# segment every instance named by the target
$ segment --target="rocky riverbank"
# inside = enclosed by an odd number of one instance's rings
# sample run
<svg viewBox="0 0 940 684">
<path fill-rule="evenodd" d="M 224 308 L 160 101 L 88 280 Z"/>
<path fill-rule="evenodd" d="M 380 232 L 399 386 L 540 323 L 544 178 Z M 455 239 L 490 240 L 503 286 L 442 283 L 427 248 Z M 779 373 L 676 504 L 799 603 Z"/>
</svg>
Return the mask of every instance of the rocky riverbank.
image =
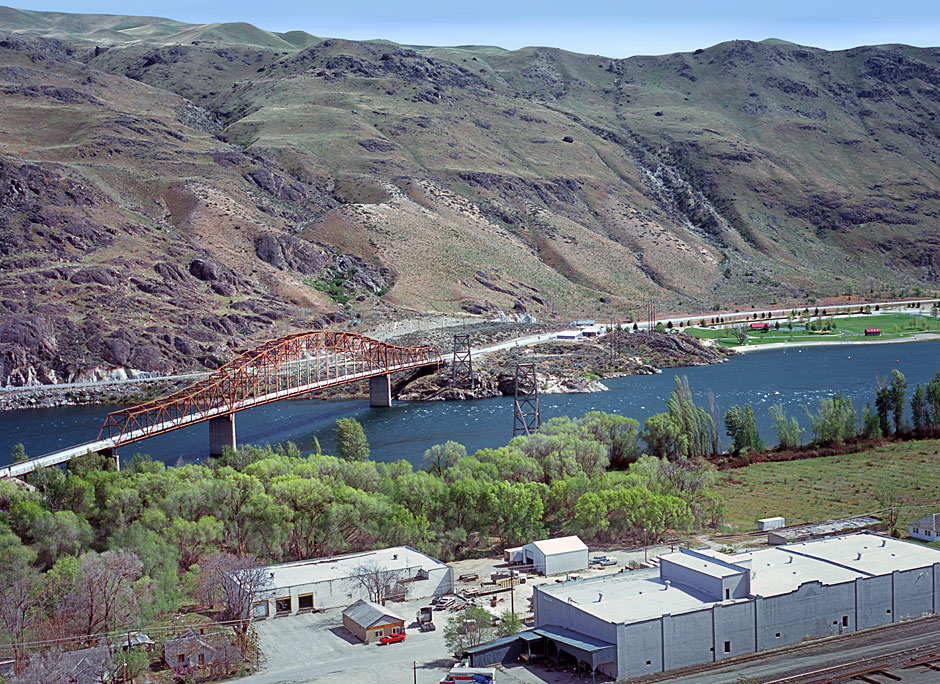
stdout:
<svg viewBox="0 0 940 684">
<path fill-rule="evenodd" d="M 515 367 L 518 362 L 535 364 L 540 394 L 601 392 L 609 389 L 601 382 L 605 378 L 658 373 L 663 368 L 704 365 L 723 362 L 734 351 L 706 345 L 689 335 L 618 331 L 604 337 L 591 340 L 563 341 L 552 339 L 532 346 L 516 347 L 474 359 L 474 376 L 472 385 L 467 379 L 453 383 L 452 369 L 448 367 L 434 374 L 419 378 L 400 387 L 395 398 L 405 401 L 469 400 L 513 395 L 515 391 Z"/>
</svg>

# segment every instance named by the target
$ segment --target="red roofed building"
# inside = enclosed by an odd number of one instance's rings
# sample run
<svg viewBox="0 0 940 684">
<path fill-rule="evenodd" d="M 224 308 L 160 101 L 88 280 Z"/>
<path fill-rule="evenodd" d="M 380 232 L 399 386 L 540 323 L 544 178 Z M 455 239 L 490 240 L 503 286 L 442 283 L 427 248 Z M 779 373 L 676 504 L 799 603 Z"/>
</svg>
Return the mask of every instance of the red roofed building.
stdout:
<svg viewBox="0 0 940 684">
<path fill-rule="evenodd" d="M 765 321 L 766 322 L 754 322 L 750 323 L 750 328 L 753 330 L 758 330 L 762 332 L 767 332 L 770 327 L 770 323 Z"/>
<path fill-rule="evenodd" d="M 879 328 L 868 328 L 866 329 L 865 330 L 865 335 L 868 336 L 880 336 L 881 332 Z"/>
</svg>

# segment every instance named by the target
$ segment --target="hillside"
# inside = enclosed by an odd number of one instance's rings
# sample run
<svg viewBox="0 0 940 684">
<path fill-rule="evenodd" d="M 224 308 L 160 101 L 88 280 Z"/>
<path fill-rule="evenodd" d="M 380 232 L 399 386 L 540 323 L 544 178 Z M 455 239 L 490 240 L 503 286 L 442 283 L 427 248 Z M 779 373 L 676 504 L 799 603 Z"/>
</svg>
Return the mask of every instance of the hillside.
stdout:
<svg viewBox="0 0 940 684">
<path fill-rule="evenodd" d="M 412 311 L 529 313 L 538 318 L 629 316 L 651 299 L 663 310 L 693 310 L 876 290 L 937 287 L 940 246 L 934 223 L 940 209 L 940 50 L 881 45 L 833 53 L 778 41 L 726 43 L 687 54 L 613 60 L 547 48 L 419 47 L 318 38 L 301 32 L 276 34 L 240 24 L 189 25 L 158 18 L 40 13 L 0 7 L 0 85 L 5 105 L 0 117 L 0 383 L 54 382 L 119 368 L 161 372 L 217 364 L 250 339 L 345 320 L 363 325 Z"/>
</svg>

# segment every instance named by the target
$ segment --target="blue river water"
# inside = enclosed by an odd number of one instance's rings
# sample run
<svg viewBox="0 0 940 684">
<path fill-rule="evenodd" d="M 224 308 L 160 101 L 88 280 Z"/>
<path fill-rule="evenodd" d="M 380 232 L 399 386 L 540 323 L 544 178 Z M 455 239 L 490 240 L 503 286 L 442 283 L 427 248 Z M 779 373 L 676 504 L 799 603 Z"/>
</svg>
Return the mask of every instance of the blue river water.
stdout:
<svg viewBox="0 0 940 684">
<path fill-rule="evenodd" d="M 804 406 L 815 412 L 819 400 L 839 391 L 853 398 L 857 410 L 874 399 L 877 376 L 888 377 L 895 368 L 904 373 L 909 382 L 908 397 L 917 383 L 926 383 L 940 368 L 940 341 L 896 344 L 868 344 L 856 346 L 811 346 L 751 352 L 717 365 L 671 369 L 656 375 L 607 379 L 608 393 L 541 395 L 541 420 L 563 415 L 578 416 L 595 409 L 643 420 L 666 409 L 665 402 L 675 385 L 675 376 L 687 376 L 697 404 L 707 407 L 709 391 L 713 392 L 720 416 L 732 405 L 752 404 L 761 434 L 768 444 L 776 443 L 768 410 L 778 402 L 808 430 L 810 424 Z M 450 439 L 460 443 L 471 453 L 480 448 L 504 446 L 512 437 L 513 398 L 500 398 L 465 402 L 396 403 L 390 408 L 370 409 L 367 400 L 304 400 L 276 402 L 235 414 L 238 444 L 276 444 L 292 441 L 304 452 L 312 450 L 315 436 L 326 453 L 335 453 L 333 430 L 337 418 L 353 417 L 361 422 L 370 442 L 372 459 L 386 462 L 404 459 L 419 465 L 427 448 Z M 105 415 L 116 407 L 86 406 L 0 412 L 0 465 L 9 463 L 15 443 L 23 443 L 30 458 L 96 438 Z M 130 445 L 121 450 L 122 460 L 140 451 L 171 465 L 203 459 L 208 449 L 208 426 L 204 423 Z"/>
</svg>

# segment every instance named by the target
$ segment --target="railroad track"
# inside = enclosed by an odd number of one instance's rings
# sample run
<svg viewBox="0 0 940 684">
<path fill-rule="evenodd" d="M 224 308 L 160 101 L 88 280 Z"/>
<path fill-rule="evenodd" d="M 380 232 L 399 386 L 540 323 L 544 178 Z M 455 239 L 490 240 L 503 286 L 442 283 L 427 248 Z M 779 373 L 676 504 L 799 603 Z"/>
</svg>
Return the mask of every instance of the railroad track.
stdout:
<svg viewBox="0 0 940 684">
<path fill-rule="evenodd" d="M 869 658 L 767 681 L 763 684 L 839 684 L 851 682 L 864 682 L 868 684 L 884 684 L 885 680 L 892 681 L 903 681 L 903 675 L 897 672 L 923 667 L 940 672 L 940 647 L 934 644 L 901 650 Z"/>
</svg>

